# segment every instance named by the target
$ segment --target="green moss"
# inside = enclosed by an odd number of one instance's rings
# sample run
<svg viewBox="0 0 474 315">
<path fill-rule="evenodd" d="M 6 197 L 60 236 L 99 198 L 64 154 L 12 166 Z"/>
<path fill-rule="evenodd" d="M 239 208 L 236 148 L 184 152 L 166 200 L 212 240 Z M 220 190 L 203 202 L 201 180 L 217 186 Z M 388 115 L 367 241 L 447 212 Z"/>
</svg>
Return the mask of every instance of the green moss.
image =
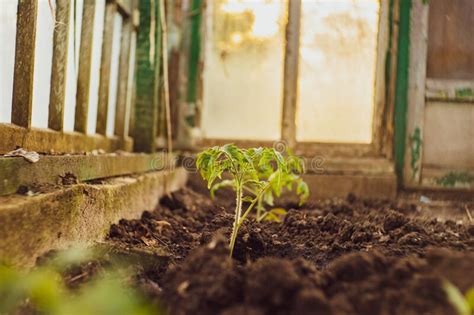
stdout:
<svg viewBox="0 0 474 315">
<path fill-rule="evenodd" d="M 474 183 L 474 176 L 467 172 L 460 172 L 452 171 L 441 177 L 436 180 L 436 184 L 445 187 L 467 186 L 471 186 L 472 183 Z"/>
</svg>

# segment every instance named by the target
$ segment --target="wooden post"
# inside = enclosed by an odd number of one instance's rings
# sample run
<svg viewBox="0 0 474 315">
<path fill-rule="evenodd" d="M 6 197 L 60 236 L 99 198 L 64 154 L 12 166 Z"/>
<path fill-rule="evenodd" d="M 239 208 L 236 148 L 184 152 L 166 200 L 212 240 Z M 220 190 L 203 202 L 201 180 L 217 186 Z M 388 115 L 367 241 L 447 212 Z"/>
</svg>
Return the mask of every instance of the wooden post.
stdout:
<svg viewBox="0 0 474 315">
<path fill-rule="evenodd" d="M 160 67 L 160 48 L 161 34 L 159 19 L 159 0 L 151 0 L 149 1 L 140 1 L 139 5 L 140 15 L 139 19 L 140 29 L 138 33 L 136 59 L 137 73 L 136 82 L 135 122 L 133 127 L 134 147 L 136 151 L 154 152 L 156 148 L 155 142 L 156 138 L 158 121 L 159 91 Z"/>
<path fill-rule="evenodd" d="M 18 3 L 15 61 L 12 104 L 13 102 L 11 122 L 19 126 L 28 128 L 31 127 L 32 105 L 34 70 L 35 46 L 37 13 L 38 5 L 37 0 L 19 0 Z"/>
<path fill-rule="evenodd" d="M 288 24 L 286 30 L 286 42 L 284 66 L 284 82 L 283 86 L 284 90 L 283 99 L 282 124 L 281 137 L 283 141 L 285 141 L 290 148 L 294 147 L 296 140 L 296 125 L 295 121 L 298 90 L 297 92 L 298 85 L 297 85 L 299 69 L 299 42 L 300 34 L 301 12 L 301 0 L 292 0 L 288 2 Z"/>
<path fill-rule="evenodd" d="M 67 73 L 69 34 L 70 6 L 70 0 L 57 0 L 56 13 L 56 23 L 54 31 L 53 48 L 53 56 L 51 78 L 50 103 L 49 106 L 48 127 L 54 130 L 63 131 L 65 93 Z"/>
<path fill-rule="evenodd" d="M 408 95 L 406 140 L 407 149 L 405 153 L 404 175 L 403 176 L 405 184 L 412 187 L 420 184 L 421 178 L 423 139 L 424 114 L 425 104 L 425 90 L 428 40 L 428 21 L 429 5 L 422 0 L 413 0 L 412 5 L 412 13 L 410 21 L 410 38 Z"/>
<path fill-rule="evenodd" d="M 92 56 L 93 42 L 93 30 L 95 11 L 95 0 L 84 0 L 83 17 L 82 21 L 81 36 L 79 60 L 79 67 L 76 97 L 75 121 L 74 130 L 83 133 L 87 133 L 88 110 L 89 106 L 90 80 Z"/>
<path fill-rule="evenodd" d="M 128 94 L 132 91 L 128 91 L 128 76 L 134 74 L 129 74 L 130 52 L 131 34 L 133 25 L 130 17 L 127 17 L 124 21 L 122 32 L 120 57 L 118 78 L 117 101 L 115 117 L 115 135 L 121 137 L 125 137 L 125 122 Z"/>
<path fill-rule="evenodd" d="M 105 17 L 102 50 L 100 73 L 99 93 L 99 97 L 97 115 L 96 133 L 104 135 L 106 134 L 107 119 L 108 111 L 109 90 L 110 82 L 111 62 L 114 27 L 114 19 L 117 11 L 116 4 L 111 2 L 107 2 L 105 12 Z"/>
</svg>

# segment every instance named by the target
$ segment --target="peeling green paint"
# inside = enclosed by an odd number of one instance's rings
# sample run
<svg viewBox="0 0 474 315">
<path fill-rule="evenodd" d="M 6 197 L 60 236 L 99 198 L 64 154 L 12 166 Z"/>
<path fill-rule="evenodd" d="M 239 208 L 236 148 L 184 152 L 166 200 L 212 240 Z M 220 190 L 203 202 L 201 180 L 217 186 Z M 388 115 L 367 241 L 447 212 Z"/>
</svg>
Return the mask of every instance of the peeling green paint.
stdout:
<svg viewBox="0 0 474 315">
<path fill-rule="evenodd" d="M 419 173 L 420 169 L 419 162 L 421 155 L 421 148 L 422 142 L 421 135 L 421 131 L 419 127 L 416 127 L 414 131 L 412 136 L 410 137 L 411 145 L 411 160 L 410 164 L 412 172 L 412 179 L 415 179 L 416 177 Z"/>
<path fill-rule="evenodd" d="M 436 179 L 436 184 L 445 187 L 452 187 L 465 186 L 470 187 L 473 182 L 474 184 L 474 175 L 472 175 L 468 172 L 451 171 L 442 177 Z"/>
<path fill-rule="evenodd" d="M 408 95 L 408 71 L 409 67 L 410 29 L 410 19 L 412 3 L 411 0 L 400 0 L 399 9 L 400 9 L 398 46 L 397 61 L 397 75 L 395 99 L 395 109 L 394 122 L 395 128 L 394 132 L 395 156 L 396 168 L 399 180 L 402 180 L 403 176 L 406 136 L 406 126 Z"/>
<path fill-rule="evenodd" d="M 463 88 L 457 89 L 455 91 L 455 97 L 458 98 L 462 98 L 460 99 L 466 98 L 470 98 L 474 97 L 474 92 L 472 88 L 468 87 L 467 88 Z"/>
</svg>

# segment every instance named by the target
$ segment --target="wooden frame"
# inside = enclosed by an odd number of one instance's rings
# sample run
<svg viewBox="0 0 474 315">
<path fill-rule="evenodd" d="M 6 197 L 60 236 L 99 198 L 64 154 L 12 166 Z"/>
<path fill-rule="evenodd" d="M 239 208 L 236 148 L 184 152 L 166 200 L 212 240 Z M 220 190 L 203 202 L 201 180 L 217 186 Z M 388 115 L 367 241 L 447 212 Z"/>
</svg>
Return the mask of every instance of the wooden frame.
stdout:
<svg viewBox="0 0 474 315">
<path fill-rule="evenodd" d="M 452 80 L 432 79 L 426 78 L 426 88 L 425 95 L 427 100 L 438 101 L 465 102 L 474 102 L 474 81 L 458 80 Z"/>
<path fill-rule="evenodd" d="M 420 182 L 421 177 L 422 145 L 422 141 L 424 118 L 426 67 L 428 30 L 428 21 L 429 5 L 422 0 L 413 0 L 410 23 L 410 43 L 409 66 L 408 102 L 407 115 L 407 130 L 406 139 L 407 149 L 405 152 L 405 159 L 403 177 L 405 186 L 410 187 L 417 186 Z"/>
<path fill-rule="evenodd" d="M 392 121 L 386 118 L 389 114 L 390 108 L 387 99 L 386 83 L 386 59 L 390 38 L 390 21 L 389 17 L 390 5 L 389 0 L 382 0 L 380 8 L 379 27 L 377 38 L 377 51 L 376 68 L 372 143 L 368 144 L 346 143 L 327 143 L 296 141 L 296 124 L 297 88 L 299 53 L 295 47 L 299 46 L 301 15 L 301 0 L 296 0 L 288 1 L 288 24 L 286 30 L 286 41 L 284 68 L 284 87 L 281 129 L 281 138 L 274 141 L 248 141 L 232 139 L 202 139 L 196 142 L 198 146 L 232 142 L 245 146 L 253 144 L 264 144 L 269 145 L 283 141 L 285 145 L 294 149 L 296 153 L 308 156 L 322 153 L 330 157 L 392 157 L 393 139 L 385 135 L 388 128 L 393 132 Z M 390 77 L 391 83 L 395 79 Z"/>
<path fill-rule="evenodd" d="M 474 169 L 458 169 L 454 166 L 449 169 L 445 166 L 423 164 L 425 132 L 425 110 L 426 104 L 443 102 L 448 106 L 456 106 L 448 103 L 465 103 L 474 101 L 474 81 L 463 80 L 435 79 L 427 77 L 427 59 L 429 20 L 429 12 L 430 6 L 429 2 L 421 0 L 413 0 L 411 10 L 410 33 L 409 77 L 408 94 L 406 144 L 404 159 L 403 180 L 404 186 L 410 188 L 444 188 L 474 189 Z M 457 185 L 467 178 L 471 179 L 463 184 Z"/>
</svg>

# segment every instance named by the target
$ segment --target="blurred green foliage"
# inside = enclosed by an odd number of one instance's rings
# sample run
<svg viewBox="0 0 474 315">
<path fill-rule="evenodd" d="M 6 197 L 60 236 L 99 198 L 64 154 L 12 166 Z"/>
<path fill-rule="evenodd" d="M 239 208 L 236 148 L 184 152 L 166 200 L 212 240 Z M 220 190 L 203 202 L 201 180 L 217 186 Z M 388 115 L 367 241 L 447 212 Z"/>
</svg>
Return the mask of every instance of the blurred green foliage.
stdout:
<svg viewBox="0 0 474 315">
<path fill-rule="evenodd" d="M 71 265 L 77 265 L 91 258 L 90 252 L 76 249 L 59 254 L 53 259 L 49 260 L 43 265 L 36 267 L 27 273 L 5 265 L 0 265 L 0 314 L 31 314 L 66 315 L 134 315 L 161 314 L 161 312 L 147 302 L 134 290 L 127 283 L 129 276 L 121 269 L 105 270 L 90 281 L 82 285 L 76 290 L 72 290 L 67 287 L 62 275 Z"/>
</svg>

